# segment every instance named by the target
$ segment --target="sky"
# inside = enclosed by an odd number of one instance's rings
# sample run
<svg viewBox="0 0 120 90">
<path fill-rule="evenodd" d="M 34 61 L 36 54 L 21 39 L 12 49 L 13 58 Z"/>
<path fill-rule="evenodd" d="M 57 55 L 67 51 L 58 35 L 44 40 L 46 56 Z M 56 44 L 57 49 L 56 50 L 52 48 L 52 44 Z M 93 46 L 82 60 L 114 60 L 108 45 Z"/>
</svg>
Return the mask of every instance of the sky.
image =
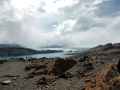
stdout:
<svg viewBox="0 0 120 90">
<path fill-rule="evenodd" d="M 120 42 L 120 0 L 0 0 L 0 43 L 12 43 L 34 48 L 49 47 L 53 46 L 66 47 L 92 47 L 100 44 L 111 43 L 109 42 L 115 43 Z"/>
</svg>

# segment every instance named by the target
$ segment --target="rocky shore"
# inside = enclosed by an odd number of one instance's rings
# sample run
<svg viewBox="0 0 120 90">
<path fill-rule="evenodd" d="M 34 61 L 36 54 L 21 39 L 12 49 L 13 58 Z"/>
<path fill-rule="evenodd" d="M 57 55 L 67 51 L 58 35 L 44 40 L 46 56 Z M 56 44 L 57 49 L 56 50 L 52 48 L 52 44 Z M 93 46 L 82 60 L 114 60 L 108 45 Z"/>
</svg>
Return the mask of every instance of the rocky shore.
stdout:
<svg viewBox="0 0 120 90">
<path fill-rule="evenodd" d="M 22 58 L 18 60 L 9 60 L 11 61 L 5 60 L 1 60 L 0 63 L 0 90 L 120 90 L 120 43 L 114 44 L 108 43 L 110 44 L 103 45 L 97 46 L 99 47 L 92 48 L 86 52 L 78 54 L 74 56 L 66 58 L 43 58 L 37 59 L 33 58 L 28 60 L 22 59 Z"/>
</svg>

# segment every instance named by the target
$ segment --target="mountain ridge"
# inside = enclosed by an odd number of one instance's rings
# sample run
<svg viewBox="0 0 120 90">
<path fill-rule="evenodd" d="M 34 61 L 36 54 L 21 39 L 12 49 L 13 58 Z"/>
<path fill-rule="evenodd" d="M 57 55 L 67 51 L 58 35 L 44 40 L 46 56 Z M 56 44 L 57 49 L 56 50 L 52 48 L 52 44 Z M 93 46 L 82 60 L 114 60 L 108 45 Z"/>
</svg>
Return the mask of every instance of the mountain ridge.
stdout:
<svg viewBox="0 0 120 90">
<path fill-rule="evenodd" d="M 25 47 L 15 44 L 0 44 L 0 56 L 3 57 L 9 56 L 7 57 L 12 56 L 19 56 L 26 55 L 39 54 L 52 53 L 58 52 L 62 52 L 62 50 L 37 50 Z"/>
</svg>

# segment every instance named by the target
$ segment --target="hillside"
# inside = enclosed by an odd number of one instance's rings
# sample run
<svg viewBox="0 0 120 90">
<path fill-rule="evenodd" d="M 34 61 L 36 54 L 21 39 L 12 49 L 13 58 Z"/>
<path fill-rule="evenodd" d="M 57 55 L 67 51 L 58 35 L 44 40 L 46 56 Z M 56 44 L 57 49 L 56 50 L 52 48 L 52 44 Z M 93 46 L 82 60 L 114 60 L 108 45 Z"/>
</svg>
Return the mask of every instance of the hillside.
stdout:
<svg viewBox="0 0 120 90">
<path fill-rule="evenodd" d="M 14 45 L 10 44 L 0 44 L 0 55 L 1 57 L 8 56 L 17 56 L 26 55 L 39 54 L 49 53 L 62 52 L 61 50 L 36 50 L 24 47 L 20 46 L 21 45 L 12 44 Z"/>
</svg>

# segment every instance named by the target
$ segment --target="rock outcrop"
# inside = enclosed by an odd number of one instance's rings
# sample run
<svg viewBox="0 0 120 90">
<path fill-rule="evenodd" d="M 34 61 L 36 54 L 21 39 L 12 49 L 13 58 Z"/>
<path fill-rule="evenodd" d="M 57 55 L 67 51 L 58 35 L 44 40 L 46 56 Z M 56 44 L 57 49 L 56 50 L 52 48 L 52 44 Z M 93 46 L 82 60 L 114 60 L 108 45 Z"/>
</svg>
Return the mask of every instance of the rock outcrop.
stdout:
<svg viewBox="0 0 120 90">
<path fill-rule="evenodd" d="M 67 58 L 67 59 L 56 58 L 55 60 L 49 61 L 51 60 L 45 61 L 35 60 L 34 62 L 34 60 L 29 62 L 29 64 L 25 67 L 25 71 L 29 72 L 28 73 L 27 77 L 24 78 L 28 79 L 33 78 L 37 76 L 41 78 L 37 81 L 37 85 L 46 84 L 46 85 L 54 81 L 55 81 L 56 78 L 65 78 L 63 79 L 71 78 L 72 76 L 72 74 L 66 71 L 72 68 L 77 62 L 75 60 Z"/>
<path fill-rule="evenodd" d="M 89 77 L 90 79 L 85 82 L 85 90 L 120 90 L 120 77 L 119 68 L 116 66 L 119 66 L 119 62 L 117 65 L 111 64 L 109 64 L 105 65 L 105 66 L 102 70 L 98 71 L 95 75 L 95 77 Z"/>
</svg>

